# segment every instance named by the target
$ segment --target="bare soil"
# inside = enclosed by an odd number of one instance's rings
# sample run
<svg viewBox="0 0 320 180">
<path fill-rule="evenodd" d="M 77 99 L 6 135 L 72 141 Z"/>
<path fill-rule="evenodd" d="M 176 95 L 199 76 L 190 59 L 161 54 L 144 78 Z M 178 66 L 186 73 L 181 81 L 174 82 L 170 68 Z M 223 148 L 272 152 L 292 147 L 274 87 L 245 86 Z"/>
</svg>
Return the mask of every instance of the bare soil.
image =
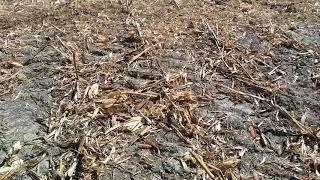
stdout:
<svg viewBox="0 0 320 180">
<path fill-rule="evenodd" d="M 317 0 L 272 0 L 253 1 L 249 0 L 171 0 L 161 1 L 141 0 L 77 1 L 60 0 L 56 1 L 2 1 L 0 7 L 0 179 L 177 179 L 318 179 L 320 170 L 318 149 L 320 136 L 320 4 Z"/>
</svg>

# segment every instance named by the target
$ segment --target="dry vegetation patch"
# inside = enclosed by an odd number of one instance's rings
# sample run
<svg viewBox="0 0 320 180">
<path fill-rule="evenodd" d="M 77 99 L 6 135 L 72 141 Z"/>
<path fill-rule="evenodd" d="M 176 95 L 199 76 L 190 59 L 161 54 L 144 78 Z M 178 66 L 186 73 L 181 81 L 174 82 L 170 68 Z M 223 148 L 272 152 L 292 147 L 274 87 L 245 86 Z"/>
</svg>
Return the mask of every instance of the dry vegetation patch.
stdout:
<svg viewBox="0 0 320 180">
<path fill-rule="evenodd" d="M 43 139 L 44 144 L 61 148 L 59 156 L 50 157 L 51 169 L 46 175 L 33 172 L 33 176 L 46 178 L 115 179 L 149 179 L 184 178 L 253 179 L 278 177 L 283 178 L 315 178 L 319 175 L 318 154 L 320 106 L 319 88 L 320 4 L 315 0 L 272 1 L 228 0 L 202 1 L 187 0 L 157 1 L 146 0 L 90 1 L 66 1 L 59 0 L 42 2 L 3 2 L 0 9 L 0 53 L 10 54 L 11 58 L 1 59 L 0 95 L 12 94 L 19 85 L 37 79 L 19 68 L 39 63 L 39 68 L 45 66 L 48 72 L 52 72 L 60 87 L 51 87 L 50 92 L 58 91 L 58 100 L 47 123 L 48 133 Z M 54 66 L 43 65 L 42 52 L 51 52 L 52 59 L 58 60 Z M 0 167 L 0 177 L 9 178 L 17 174 Z M 28 162 L 18 168 L 30 170 L 35 167 Z M 9 163 L 2 167 L 18 167 Z"/>
</svg>

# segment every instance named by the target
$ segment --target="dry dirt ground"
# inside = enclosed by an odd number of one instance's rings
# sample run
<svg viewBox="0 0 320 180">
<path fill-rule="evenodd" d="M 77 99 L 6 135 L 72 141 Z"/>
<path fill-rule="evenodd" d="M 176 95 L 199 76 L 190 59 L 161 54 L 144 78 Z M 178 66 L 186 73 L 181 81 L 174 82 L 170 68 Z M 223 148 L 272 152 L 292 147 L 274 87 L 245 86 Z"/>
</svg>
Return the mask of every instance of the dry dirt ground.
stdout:
<svg viewBox="0 0 320 180">
<path fill-rule="evenodd" d="M 0 179 L 177 179 L 320 179 L 320 157 L 319 153 L 320 125 L 320 2 L 316 0 L 140 0 L 27 1 L 4 0 L 0 5 Z"/>
</svg>

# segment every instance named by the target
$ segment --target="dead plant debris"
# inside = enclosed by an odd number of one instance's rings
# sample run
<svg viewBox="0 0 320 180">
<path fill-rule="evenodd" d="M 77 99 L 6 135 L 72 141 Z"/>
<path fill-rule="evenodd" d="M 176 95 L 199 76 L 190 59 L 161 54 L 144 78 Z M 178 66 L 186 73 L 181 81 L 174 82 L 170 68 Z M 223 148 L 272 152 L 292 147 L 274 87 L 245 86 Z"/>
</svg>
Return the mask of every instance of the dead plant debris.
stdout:
<svg viewBox="0 0 320 180">
<path fill-rule="evenodd" d="M 0 67 L 0 96 L 14 94 L 17 87 L 41 77 L 34 77 L 29 67 L 37 63 L 38 69 L 46 67 L 59 83 L 59 87 L 52 87 L 49 92 L 61 92 L 47 124 L 48 132 L 44 139 L 45 144 L 61 149 L 60 156 L 51 157 L 46 151 L 33 159 L 25 161 L 16 156 L 22 147 L 19 141 L 14 144 L 4 163 L 0 163 L 0 179 L 9 179 L 24 171 L 31 177 L 38 179 L 98 179 L 254 179 L 287 178 L 310 179 L 319 177 L 320 159 L 318 151 L 320 135 L 319 120 L 320 116 L 319 79 L 320 4 L 315 0 L 297 1 L 256 1 L 232 0 L 206 1 L 182 0 L 167 1 L 135 0 L 85 1 L 59 0 L 40 3 L 4 2 L 0 6 Z M 51 168 L 46 175 L 32 170 L 46 157 L 50 158 Z M 48 53 L 58 61 L 44 63 L 43 56 Z"/>
</svg>

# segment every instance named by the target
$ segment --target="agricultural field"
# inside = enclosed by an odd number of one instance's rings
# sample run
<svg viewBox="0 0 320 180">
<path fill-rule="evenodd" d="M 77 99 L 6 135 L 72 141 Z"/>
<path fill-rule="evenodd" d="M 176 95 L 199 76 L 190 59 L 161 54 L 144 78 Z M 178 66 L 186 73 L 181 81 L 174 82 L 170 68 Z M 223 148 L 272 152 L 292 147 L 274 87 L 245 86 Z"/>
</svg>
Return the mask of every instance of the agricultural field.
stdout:
<svg viewBox="0 0 320 180">
<path fill-rule="evenodd" d="M 0 5 L 0 180 L 13 179 L 97 179 L 106 180 L 215 179 L 320 179 L 320 156 L 319 152 L 320 126 L 320 0 L 101 0 L 1 0 Z"/>
</svg>

